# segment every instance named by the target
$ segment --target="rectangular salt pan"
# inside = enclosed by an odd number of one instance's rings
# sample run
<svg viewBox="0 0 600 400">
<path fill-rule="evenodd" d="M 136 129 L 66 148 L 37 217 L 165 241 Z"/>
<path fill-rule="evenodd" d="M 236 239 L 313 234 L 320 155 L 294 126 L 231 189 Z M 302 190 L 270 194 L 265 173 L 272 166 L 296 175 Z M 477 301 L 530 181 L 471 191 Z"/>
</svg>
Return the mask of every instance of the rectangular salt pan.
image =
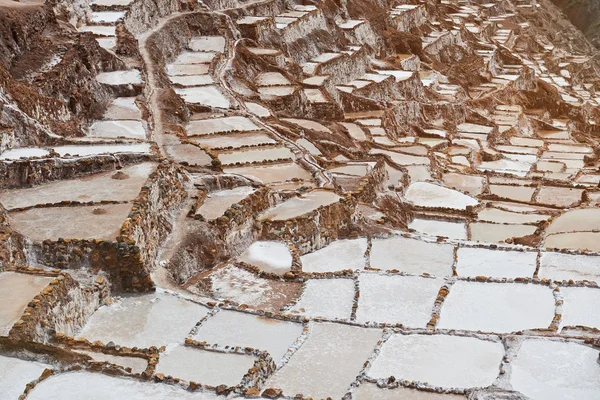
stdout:
<svg viewBox="0 0 600 400">
<path fill-rule="evenodd" d="M 330 319 L 334 319 L 349 320 L 351 315 L 355 290 L 354 281 L 351 279 L 311 279 L 306 282 L 304 286 L 304 290 L 298 302 L 292 306 L 289 312 L 293 314 L 305 315 L 311 317 L 322 317 Z"/>
<path fill-rule="evenodd" d="M 400 323 L 405 327 L 420 328 L 425 328 L 432 317 L 433 306 L 438 294 L 439 290 L 444 284 L 444 280 L 409 276 L 392 276 L 362 273 L 359 277 L 360 294 L 356 316 L 357 322 Z"/>
<path fill-rule="evenodd" d="M 390 270 L 394 269 L 412 274 L 417 274 L 428 273 L 435 276 L 452 276 L 452 265 L 454 261 L 454 246 L 446 244 L 431 243 L 415 239 L 411 239 L 402 237 L 392 237 L 385 239 L 373 239 L 371 253 L 371 267 L 384 270 Z"/>
<path fill-rule="evenodd" d="M 274 374 L 266 383 L 266 387 L 274 387 L 281 388 L 286 396 L 294 396 L 301 392 L 305 397 L 322 398 L 330 397 L 337 399 L 342 398 L 358 375 L 364 363 L 372 352 L 382 333 L 380 329 L 368 329 L 339 324 L 313 324 L 308 338 L 285 366 Z"/>
<path fill-rule="evenodd" d="M 322 206 L 326 206 L 336 202 L 342 199 L 338 195 L 331 191 L 321 190 L 315 190 L 298 197 L 294 197 L 289 199 L 266 211 L 259 217 L 259 221 L 271 220 L 280 221 L 297 217 L 313 211 Z"/>
<path fill-rule="evenodd" d="M 461 329 L 465 330 L 503 333 L 520 331 L 530 329 L 547 329 L 552 322 L 555 314 L 555 301 L 551 289 L 546 286 L 532 284 L 510 283 L 480 283 L 460 281 L 451 286 L 450 291 L 441 307 L 441 313 L 437 325 L 438 329 Z"/>
<path fill-rule="evenodd" d="M 303 332 L 303 328 L 301 324 L 273 319 L 244 313 L 223 310 L 203 323 L 194 336 L 194 340 L 204 341 L 210 344 L 218 344 L 222 346 L 231 346 L 250 347 L 256 349 L 268 351 L 276 364 L 281 360 L 290 347 Z"/>
<path fill-rule="evenodd" d="M 152 346 L 159 346 L 183 342 L 195 324 L 208 314 L 208 309 L 202 306 L 167 293 L 157 292 L 158 293 L 124 297 L 118 302 L 100 307 L 92 316 L 84 328 L 78 335 L 91 341 L 99 340 L 105 343 L 112 342 L 122 346 L 146 348 Z"/>
<path fill-rule="evenodd" d="M 250 119 L 239 116 L 230 116 L 232 117 L 216 118 L 203 120 L 191 121 L 186 127 L 188 135 L 204 135 L 220 133 L 250 131 L 260 130 L 260 128 L 253 123 Z"/>
<path fill-rule="evenodd" d="M 504 251 L 481 248 L 469 248 L 463 247 L 458 249 L 457 255 L 458 259 L 456 269 L 458 276 L 466 277 L 487 276 L 485 277 L 508 278 L 527 277 L 532 278 L 536 270 L 536 266 L 537 252 Z"/>
<path fill-rule="evenodd" d="M 460 388 L 464 389 L 491 385 L 499 374 L 499 368 L 504 352 L 504 346 L 499 342 L 495 342 L 468 337 L 464 337 L 444 335 L 410 335 L 396 334 L 389 338 L 383 346 L 379 355 L 368 372 L 368 376 L 377 379 L 386 379 L 392 375 L 398 380 L 404 380 L 421 382 L 430 387 L 435 386 L 446 388 Z"/>
<path fill-rule="evenodd" d="M 255 358 L 249 355 L 217 352 L 204 350 L 192 347 L 184 346 L 177 346 L 173 348 L 168 348 L 165 352 L 160 355 L 159 361 L 157 367 L 157 372 L 172 376 L 183 380 L 196 382 L 205 385 L 217 386 L 221 385 L 234 386 L 240 384 L 243 377 L 254 364 Z"/>
<path fill-rule="evenodd" d="M 2 304 L 2 313 L 0 313 L 0 336 L 7 336 L 15 322 L 19 320 L 23 313 L 28 303 L 46 287 L 53 278 L 33 275 L 10 272 L 2 272 L 0 275 L 0 304 Z"/>
</svg>

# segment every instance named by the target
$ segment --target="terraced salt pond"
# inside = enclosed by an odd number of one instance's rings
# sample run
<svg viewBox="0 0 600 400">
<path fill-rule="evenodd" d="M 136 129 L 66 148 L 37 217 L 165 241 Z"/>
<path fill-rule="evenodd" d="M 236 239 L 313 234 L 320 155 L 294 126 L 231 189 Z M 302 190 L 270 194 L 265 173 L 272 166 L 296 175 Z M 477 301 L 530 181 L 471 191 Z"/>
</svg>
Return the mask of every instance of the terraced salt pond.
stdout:
<svg viewBox="0 0 600 400">
<path fill-rule="evenodd" d="M 315 398 L 340 398 L 346 393 L 360 371 L 364 363 L 380 338 L 383 331 L 376 329 L 368 329 L 339 324 L 319 323 L 311 323 L 310 328 L 310 334 L 308 338 L 284 367 L 276 372 L 267 382 L 267 387 L 278 387 L 282 389 L 284 394 L 288 396 L 293 396 L 298 393 Z M 336 340 L 332 341 L 333 336 Z"/>
<path fill-rule="evenodd" d="M 303 332 L 303 325 L 296 323 L 276 320 L 250 314 L 222 310 L 202 324 L 193 337 L 196 341 L 204 341 L 210 344 L 219 344 L 253 348 L 268 351 L 275 362 L 279 363 L 288 350 Z"/>
<path fill-rule="evenodd" d="M 195 213 L 207 220 L 213 220 L 222 216 L 225 211 L 232 205 L 237 203 L 251 194 L 255 192 L 256 189 L 249 187 L 240 187 L 232 189 L 213 192 L 209 193 L 202 204 Z"/>
<path fill-rule="evenodd" d="M 0 315 L 0 336 L 7 336 L 15 322 L 19 320 L 25 309 L 28 303 L 46 287 L 53 278 L 12 272 L 0 272 L 0 303 L 3 304 L 3 311 Z M 13 360 L 5 360 L 0 355 L 0 362 Z M 4 379 L 0 379 L 0 387 L 3 380 Z"/>
<path fill-rule="evenodd" d="M 187 346 L 178 345 L 168 349 L 161 355 L 157 368 L 158 373 L 162 373 L 166 376 L 171 376 L 188 381 L 201 382 L 208 385 L 217 386 L 221 385 L 234 386 L 240 384 L 244 376 L 254 364 L 255 358 L 249 355 L 205 350 Z"/>
<path fill-rule="evenodd" d="M 224 152 L 218 154 L 218 159 L 225 165 L 232 165 L 238 163 L 242 164 L 249 163 L 257 163 L 281 160 L 289 160 L 294 159 L 293 153 L 287 147 L 272 147 L 268 148 L 263 148 L 243 149 L 238 151 Z"/>
<path fill-rule="evenodd" d="M 521 344 L 515 359 L 511 362 L 512 366 L 511 383 L 514 389 L 533 399 L 540 399 L 558 400 L 593 399 L 600 396 L 600 364 L 597 363 L 598 351 L 584 345 L 575 342 L 563 342 L 559 340 L 531 339 L 525 339 Z"/>
<path fill-rule="evenodd" d="M 389 338 L 382 348 L 380 354 L 367 373 L 370 377 L 377 379 L 386 379 L 392 375 L 398 380 L 418 381 L 428 387 L 457 388 L 485 387 L 492 384 L 499 374 L 499 366 L 504 354 L 504 347 L 499 341 L 481 340 L 470 337 L 449 336 L 443 335 L 410 335 L 396 334 Z"/>
<path fill-rule="evenodd" d="M 338 201 L 342 198 L 332 191 L 320 190 L 314 190 L 298 197 L 294 197 L 281 203 L 260 215 L 259 217 L 259 221 L 271 220 L 276 221 L 286 220 L 292 218 L 311 212 L 322 206 L 326 206 Z"/>
<path fill-rule="evenodd" d="M 548 328 L 552 323 L 555 313 L 555 300 L 551 289 L 546 286 L 530 284 L 485 283 L 458 281 L 451 286 L 450 291 L 443 304 L 437 325 L 438 329 L 460 329 L 473 331 L 496 332 L 501 333 L 540 328 Z"/>
<path fill-rule="evenodd" d="M 173 385 L 159 384 L 146 381 L 140 381 L 81 371 L 65 373 L 51 377 L 43 381 L 33 389 L 27 398 L 42 400 L 63 400 L 68 397 L 73 399 L 82 398 L 99 398 L 107 400 L 120 400 L 124 399 L 139 400 L 161 400 L 167 398 L 175 400 L 218 400 L 219 396 L 209 392 L 190 392 Z"/>
<path fill-rule="evenodd" d="M 217 135 L 213 135 L 201 137 L 193 137 L 191 141 L 205 147 L 216 149 L 225 148 L 239 148 L 248 146 L 271 145 L 278 143 L 265 133 L 239 133 L 241 134 Z"/>
<path fill-rule="evenodd" d="M 159 346 L 183 342 L 194 325 L 207 315 L 208 309 L 202 306 L 162 291 L 152 294 L 134 295 L 123 298 L 119 301 L 112 304 L 103 306 L 97 310 L 77 336 L 93 341 L 99 340 L 105 343 L 112 342 L 122 346 L 146 348 L 153 346 Z M 159 325 L 162 329 L 156 329 Z"/>
<path fill-rule="evenodd" d="M 0 202 L 7 209 L 32 207 L 37 204 L 56 203 L 69 201 L 86 202 L 116 201 L 120 202 L 134 200 L 138 195 L 142 187 L 150 175 L 156 168 L 156 163 L 143 163 L 125 167 L 117 171 L 110 171 L 94 175 L 85 176 L 75 179 L 58 181 L 31 188 L 7 190 L 0 194 Z"/>
<path fill-rule="evenodd" d="M 62 238 L 97 239 L 114 240 L 119 234 L 123 223 L 131 211 L 132 206 L 129 202 L 123 204 L 104 204 L 100 206 L 70 206 L 67 210 L 62 207 L 40 208 L 34 208 L 23 211 L 12 212 L 8 215 L 15 230 L 36 241 L 55 240 Z"/>
<path fill-rule="evenodd" d="M 302 180 L 307 181 L 312 179 L 312 175 L 306 170 L 295 163 L 278 163 L 273 165 L 260 165 L 240 167 L 224 167 L 224 172 L 227 173 L 241 175 L 253 180 L 261 183 L 270 184 L 295 180 Z"/>
<path fill-rule="evenodd" d="M 265 272 L 282 275 L 291 269 L 293 259 L 287 244 L 283 242 L 267 241 L 257 241 L 251 245 L 238 257 L 238 261 L 243 262 L 249 265 L 254 266 Z"/>
<path fill-rule="evenodd" d="M 52 366 L 43 363 L 27 361 L 16 358 L 8 357 L 0 355 L 0 384 L 0 392 L 5 399 L 17 399 L 23 394 L 25 386 L 30 382 L 39 378 L 44 370 Z"/>
</svg>

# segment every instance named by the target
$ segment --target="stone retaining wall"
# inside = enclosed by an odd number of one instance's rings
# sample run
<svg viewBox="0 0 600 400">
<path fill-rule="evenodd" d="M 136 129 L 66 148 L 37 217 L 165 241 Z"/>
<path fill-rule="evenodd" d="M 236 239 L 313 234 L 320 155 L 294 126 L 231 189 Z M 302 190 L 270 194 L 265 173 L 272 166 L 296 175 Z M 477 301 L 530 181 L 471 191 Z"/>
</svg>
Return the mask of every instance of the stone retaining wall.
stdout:
<svg viewBox="0 0 600 400">
<path fill-rule="evenodd" d="M 56 273 L 28 268 L 23 268 L 16 271 L 31 274 L 55 277 L 28 305 L 21 317 L 13 326 L 9 333 L 9 339 L 24 342 L 31 341 L 45 343 L 51 340 L 55 332 L 59 331 L 71 334 L 84 326 L 90 316 L 110 294 L 107 282 L 103 277 L 99 277 L 88 287 L 84 287 L 68 274 L 64 273 Z"/>
</svg>

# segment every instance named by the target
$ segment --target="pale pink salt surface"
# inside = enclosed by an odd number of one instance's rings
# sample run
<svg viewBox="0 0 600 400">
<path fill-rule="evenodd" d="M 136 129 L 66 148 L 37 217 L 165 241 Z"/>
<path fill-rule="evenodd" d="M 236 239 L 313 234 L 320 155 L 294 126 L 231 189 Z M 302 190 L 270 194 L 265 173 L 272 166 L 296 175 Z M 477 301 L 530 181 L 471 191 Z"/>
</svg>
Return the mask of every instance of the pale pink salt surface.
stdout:
<svg viewBox="0 0 600 400">
<path fill-rule="evenodd" d="M 91 155 L 101 154 L 130 153 L 151 153 L 151 148 L 149 143 L 126 143 L 124 144 L 87 145 L 68 145 L 55 147 L 52 149 L 62 157 L 69 155 L 74 156 L 79 156 L 83 157 Z"/>
<path fill-rule="evenodd" d="M 135 102 L 136 98 L 134 97 L 120 97 L 113 100 L 107 109 L 103 116 L 104 119 L 111 120 L 141 120 L 142 116 L 141 112 Z"/>
<path fill-rule="evenodd" d="M 240 304 L 246 304 L 255 308 L 273 312 L 278 312 L 283 307 L 298 297 L 301 290 L 301 284 L 294 282 L 287 282 L 261 278 L 246 270 L 228 264 L 227 266 L 213 270 L 209 277 L 211 284 L 211 291 L 210 296 L 217 299 L 229 299 Z M 193 287 L 189 290 L 195 290 Z"/>
<path fill-rule="evenodd" d="M 377 379 L 386 379 L 392 375 L 398 380 L 405 380 L 423 382 L 430 386 L 437 386 L 445 388 L 466 388 L 486 386 L 491 385 L 499 374 L 499 367 L 504 354 L 504 348 L 502 343 L 467 337 L 444 335 L 411 335 L 395 334 L 384 344 L 379 355 L 367 372 L 368 376 Z"/>
<path fill-rule="evenodd" d="M 255 358 L 249 355 L 209 351 L 189 346 L 178 345 L 172 348 L 167 348 L 160 356 L 157 367 L 157 373 L 162 373 L 166 376 L 171 376 L 188 381 L 192 381 L 206 385 L 217 386 L 221 385 L 234 386 L 240 383 L 243 377 L 254 364 Z"/>
<path fill-rule="evenodd" d="M 132 203 L 108 204 L 85 206 L 34 208 L 9 214 L 11 225 L 15 230 L 32 239 L 40 241 L 47 240 L 56 240 L 60 238 L 71 239 L 95 239 L 114 240 L 118 235 L 123 224 L 132 209 Z"/>
<path fill-rule="evenodd" d="M 521 344 L 516 357 L 511 363 L 512 371 L 510 381 L 514 389 L 534 400 L 590 400 L 600 398 L 600 365 L 597 361 L 598 357 L 598 350 L 583 345 L 576 342 L 565 342 L 542 339 L 527 339 Z"/>
<path fill-rule="evenodd" d="M 412 229 L 430 236 L 437 236 L 446 237 L 450 239 L 465 240 L 467 239 L 466 223 L 462 222 L 455 222 L 416 218 L 408 224 L 408 228 Z"/>
<path fill-rule="evenodd" d="M 31 188 L 7 190 L 0 193 L 0 201 L 6 209 L 29 207 L 37 204 L 58 203 L 63 201 L 98 202 L 103 200 L 122 201 L 130 201 L 135 199 L 149 176 L 156 168 L 156 163 L 143 163 L 125 167 L 118 171 L 114 170 L 93 175 L 88 175 L 73 179 L 57 181 Z M 118 173 L 123 179 L 112 179 Z"/>
<path fill-rule="evenodd" d="M 600 314 L 598 311 L 598 304 L 600 304 L 600 289 L 596 288 L 580 287 L 561 287 L 560 292 L 564 300 L 562 311 L 561 327 L 570 326 L 584 326 L 592 328 L 600 329 Z"/>
<path fill-rule="evenodd" d="M 458 281 L 452 285 L 442 305 L 437 325 L 438 329 L 459 329 L 463 330 L 505 333 L 539 328 L 546 329 L 551 325 L 555 314 L 555 300 L 551 289 L 546 286 L 532 284 L 510 283 L 486 283 Z"/>
<path fill-rule="evenodd" d="M 277 387 L 282 389 L 285 395 L 293 396 L 301 392 L 305 397 L 310 396 L 314 398 L 326 398 L 330 396 L 335 399 L 340 399 L 346 393 L 372 352 L 382 333 L 381 329 L 368 329 L 340 324 L 320 323 L 313 323 L 311 327 L 310 335 L 307 340 L 292 356 L 289 362 L 272 376 L 266 383 L 266 387 Z"/>
<path fill-rule="evenodd" d="M 49 365 L 0 355 L 0 397 L 3 399 L 17 399 L 23 394 L 27 384 L 32 381 L 38 379 L 46 368 L 53 368 Z M 6 302 L 2 301 L 3 309 Z M 2 325 L 0 321 L 0 330 Z M 0 299 L 2 294 L 0 291 Z M 0 275 L 1 280 L 2 274 Z"/>
<path fill-rule="evenodd" d="M 256 241 L 242 253 L 238 258 L 238 260 L 259 268 L 262 271 L 278 274 L 283 274 L 289 271 L 292 265 L 292 256 L 286 243 L 273 241 Z"/>
<path fill-rule="evenodd" d="M 49 151 L 45 149 L 41 148 L 27 147 L 22 148 L 14 148 L 6 151 L 0 154 L 0 160 L 17 160 L 21 158 L 34 157 L 44 157 L 48 155 Z"/>
<path fill-rule="evenodd" d="M 223 152 L 218 155 L 218 159 L 225 165 L 231 165 L 237 163 L 248 163 L 259 162 L 274 161 L 284 159 L 293 159 L 294 155 L 287 147 L 273 147 L 271 148 L 258 148 L 242 149 L 235 151 L 231 151 Z"/>
<path fill-rule="evenodd" d="M 460 210 L 464 210 L 469 206 L 475 206 L 479 202 L 474 198 L 452 189 L 426 182 L 416 182 L 411 184 L 406 192 L 405 196 L 407 200 L 416 206 L 420 207 L 435 208 L 439 207 Z"/>
<path fill-rule="evenodd" d="M 322 206 L 329 205 L 340 200 L 342 198 L 332 191 L 322 190 L 314 190 L 297 197 L 291 198 L 264 212 L 258 219 L 259 221 L 272 220 L 285 220 L 299 216 L 310 212 Z"/>
<path fill-rule="evenodd" d="M 542 244 L 547 248 L 568 249 L 574 249 L 587 251 L 600 252 L 600 232 L 572 232 L 568 233 L 551 234 L 547 236 Z"/>
<path fill-rule="evenodd" d="M 469 224 L 470 234 L 470 240 L 475 241 L 491 243 L 505 241 L 510 238 L 517 237 L 521 237 L 533 234 L 536 231 L 537 227 L 533 225 L 513 224 L 499 224 L 476 222 L 472 222 Z"/>
<path fill-rule="evenodd" d="M 209 392 L 189 392 L 178 386 L 118 377 L 113 377 L 99 373 L 80 371 L 78 372 L 70 372 L 52 376 L 39 384 L 28 394 L 28 399 L 39 400 L 79 400 L 83 399 L 92 400 L 162 400 L 166 399 L 175 400 L 218 400 L 223 398 Z"/>
<path fill-rule="evenodd" d="M 304 169 L 296 163 L 280 163 L 273 165 L 238 167 L 225 167 L 223 172 L 228 173 L 241 175 L 258 182 L 268 184 L 279 182 L 289 181 L 293 179 L 311 180 L 312 176 L 308 171 Z"/>
<path fill-rule="evenodd" d="M 467 398 L 462 395 L 448 394 L 444 394 L 400 387 L 393 389 L 378 388 L 376 384 L 364 382 L 354 391 L 352 399 L 357 400 L 460 400 L 460 399 L 464 400 Z"/>
<path fill-rule="evenodd" d="M 404 326 L 415 328 L 425 328 L 432 317 L 432 310 L 440 288 L 444 285 L 445 280 L 437 278 L 436 279 L 410 276 L 392 276 L 362 273 L 359 277 L 360 294 L 356 316 L 357 322 L 400 323 Z"/>
<path fill-rule="evenodd" d="M 135 69 L 129 70 L 123 70 L 119 71 L 105 72 L 101 73 L 96 76 L 96 80 L 101 83 L 109 85 L 117 85 L 140 84 L 143 82 L 141 72 Z M 110 28 L 114 31 L 114 27 L 101 27 L 104 28 Z M 106 35 L 109 36 L 114 36 L 114 32 L 112 35 Z"/>
<path fill-rule="evenodd" d="M 304 283 L 304 290 L 299 300 L 291 308 L 289 312 L 293 314 L 305 315 L 309 317 L 322 317 L 330 319 L 336 319 L 349 320 L 351 315 L 355 290 L 354 281 L 351 279 L 311 279 Z"/>
<path fill-rule="evenodd" d="M 207 220 L 213 220 L 222 216 L 227 209 L 255 192 L 256 189 L 249 187 L 239 187 L 237 188 L 219 191 L 209 193 L 202 204 L 196 212 L 198 214 Z"/>
<path fill-rule="evenodd" d="M 485 277 L 508 278 L 527 277 L 532 278 L 536 269 L 537 252 L 504 251 L 484 248 L 476 248 L 460 247 L 457 253 L 458 260 L 456 264 L 456 270 L 459 276 L 466 277 L 487 276 Z"/>
<path fill-rule="evenodd" d="M 192 37 L 189 44 L 190 49 L 194 51 L 205 52 L 223 52 L 225 47 L 226 41 L 224 37 L 220 36 L 200 36 L 198 37 Z"/>
<path fill-rule="evenodd" d="M 538 273 L 539 278 L 543 279 L 546 278 L 556 280 L 588 280 L 600 283 L 600 257 L 596 256 L 579 255 L 571 254 L 566 254 L 555 252 L 542 252 L 540 259 L 540 269 Z"/>
<path fill-rule="evenodd" d="M 383 270 L 389 270 L 396 269 L 402 272 L 417 274 L 428 273 L 435 276 L 452 276 L 452 265 L 454 261 L 454 245 L 427 242 L 416 239 L 405 238 L 400 236 L 396 236 L 385 239 L 373 239 L 371 253 L 371 267 Z"/>
<path fill-rule="evenodd" d="M 259 132 L 255 133 L 251 132 L 249 133 L 230 134 L 220 135 L 208 135 L 200 137 L 194 137 L 191 139 L 194 143 L 211 148 L 239 148 L 245 146 L 267 145 L 276 144 L 277 142 L 265 133 Z"/>
<path fill-rule="evenodd" d="M 202 324 L 193 338 L 199 341 L 204 341 L 210 344 L 217 344 L 223 346 L 232 346 L 249 347 L 268 351 L 276 364 L 280 361 L 289 348 L 302 333 L 304 328 L 301 324 L 258 316 L 241 312 L 222 310 Z"/>
<path fill-rule="evenodd" d="M 146 139 L 146 131 L 142 122 L 137 120 L 105 120 L 94 122 L 90 127 L 88 137 L 115 138 Z"/>
<path fill-rule="evenodd" d="M 302 270 L 305 272 L 333 272 L 348 269 L 355 270 L 364 268 L 366 262 L 365 255 L 368 243 L 366 238 L 361 238 L 357 239 L 338 240 L 319 250 L 301 256 Z"/>
<path fill-rule="evenodd" d="M 104 343 L 112 342 L 122 346 L 146 348 L 152 346 L 159 346 L 177 343 L 182 343 L 196 323 L 208 314 L 208 308 L 170 294 L 159 291 L 155 293 L 124 297 L 118 302 L 100 307 L 92 316 L 77 336 L 92 341 L 100 340 Z"/>
<path fill-rule="evenodd" d="M 28 303 L 45 287 L 46 287 L 53 278 L 12 272 L 2 272 L 0 275 L 0 303 L 2 306 L 2 311 L 0 314 L 0 336 L 7 336 L 14 323 L 21 317 Z"/>
<path fill-rule="evenodd" d="M 186 128 L 188 135 L 204 135 L 220 133 L 250 131 L 260 130 L 260 128 L 253 123 L 250 119 L 239 116 L 229 116 L 231 117 L 216 118 L 200 120 L 196 120 L 189 122 Z"/>
</svg>

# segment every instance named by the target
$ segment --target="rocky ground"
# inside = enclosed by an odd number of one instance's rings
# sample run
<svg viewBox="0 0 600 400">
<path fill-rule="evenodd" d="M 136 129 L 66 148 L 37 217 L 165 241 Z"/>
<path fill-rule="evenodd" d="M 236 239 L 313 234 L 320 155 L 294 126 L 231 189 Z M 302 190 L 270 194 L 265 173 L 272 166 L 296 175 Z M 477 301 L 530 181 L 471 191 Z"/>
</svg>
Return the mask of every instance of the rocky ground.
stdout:
<svg viewBox="0 0 600 400">
<path fill-rule="evenodd" d="M 70 0 L 46 2 L 3 0 L 0 9 L 0 399 L 217 399 L 221 398 L 350 399 L 600 399 L 600 288 L 600 91 L 598 49 L 547 0 L 410 0 L 308 1 L 254 0 Z"/>
</svg>

